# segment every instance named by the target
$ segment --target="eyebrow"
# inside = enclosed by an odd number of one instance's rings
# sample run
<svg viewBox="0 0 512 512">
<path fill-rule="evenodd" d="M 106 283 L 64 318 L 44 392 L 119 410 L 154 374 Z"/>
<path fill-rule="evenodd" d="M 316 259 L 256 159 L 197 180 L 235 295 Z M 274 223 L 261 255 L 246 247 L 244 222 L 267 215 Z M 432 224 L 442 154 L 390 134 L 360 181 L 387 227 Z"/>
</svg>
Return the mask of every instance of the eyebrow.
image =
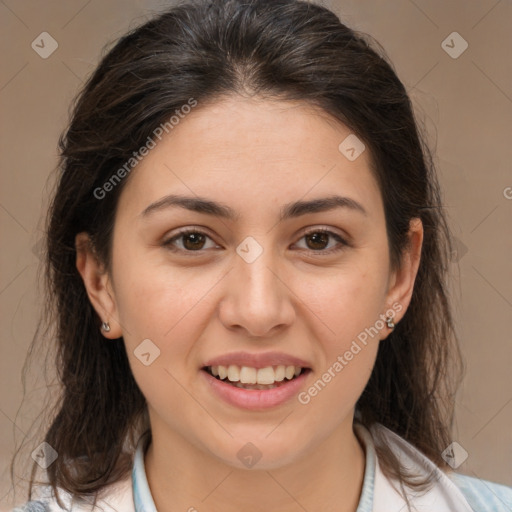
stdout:
<svg viewBox="0 0 512 512">
<path fill-rule="evenodd" d="M 174 207 L 179 207 L 191 211 L 215 216 L 233 221 L 239 219 L 240 215 L 230 207 L 224 204 L 196 196 L 167 195 L 146 207 L 139 215 L 144 218 L 155 212 Z M 305 201 L 296 201 L 283 206 L 280 213 L 279 221 L 283 221 L 291 218 L 295 218 L 303 215 L 328 211 L 338 208 L 346 208 L 367 215 L 367 212 L 361 204 L 353 199 L 337 195 Z"/>
</svg>

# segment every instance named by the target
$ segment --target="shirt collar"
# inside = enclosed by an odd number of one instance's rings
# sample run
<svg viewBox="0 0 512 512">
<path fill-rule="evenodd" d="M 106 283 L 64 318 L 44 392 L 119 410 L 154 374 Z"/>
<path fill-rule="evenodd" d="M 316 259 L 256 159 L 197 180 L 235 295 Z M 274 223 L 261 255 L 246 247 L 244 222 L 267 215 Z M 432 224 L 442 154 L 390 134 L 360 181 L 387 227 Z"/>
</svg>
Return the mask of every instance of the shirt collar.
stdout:
<svg viewBox="0 0 512 512">
<path fill-rule="evenodd" d="M 353 428 L 356 435 L 363 446 L 365 451 L 365 470 L 362 490 L 359 503 L 356 512 L 372 512 L 373 507 L 375 479 L 376 459 L 376 454 L 372 436 L 369 430 L 361 423 L 354 421 Z"/>
<path fill-rule="evenodd" d="M 144 463 L 144 457 L 149 439 L 149 431 L 139 439 L 135 454 L 132 472 L 133 497 L 134 501 L 135 512 L 157 512 L 149 487 L 147 480 Z"/>
<path fill-rule="evenodd" d="M 149 487 L 147 480 L 144 463 L 144 456 L 149 439 L 148 434 L 144 434 L 139 440 L 135 454 L 132 472 L 132 481 L 135 512 L 157 512 Z M 354 422 L 354 431 L 365 449 L 365 470 L 362 491 L 359 503 L 356 512 L 371 512 L 373 507 L 374 482 L 375 478 L 375 464 L 376 456 L 372 437 L 368 429 L 358 422 Z"/>
</svg>

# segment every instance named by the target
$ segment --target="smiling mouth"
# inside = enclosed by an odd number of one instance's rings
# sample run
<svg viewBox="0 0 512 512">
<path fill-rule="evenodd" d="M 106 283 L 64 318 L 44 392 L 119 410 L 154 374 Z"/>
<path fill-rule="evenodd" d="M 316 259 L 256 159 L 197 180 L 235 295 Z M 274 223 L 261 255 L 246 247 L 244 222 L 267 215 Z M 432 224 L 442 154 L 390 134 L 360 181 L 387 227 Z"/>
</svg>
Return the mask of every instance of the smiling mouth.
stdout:
<svg viewBox="0 0 512 512">
<path fill-rule="evenodd" d="M 234 365 L 224 366 L 221 365 L 217 366 L 208 366 L 201 368 L 214 378 L 232 386 L 249 390 L 267 390 L 282 386 L 302 375 L 312 370 L 305 368 L 298 366 L 283 366 L 285 365 L 271 366 L 258 369 L 254 368 Z"/>
</svg>

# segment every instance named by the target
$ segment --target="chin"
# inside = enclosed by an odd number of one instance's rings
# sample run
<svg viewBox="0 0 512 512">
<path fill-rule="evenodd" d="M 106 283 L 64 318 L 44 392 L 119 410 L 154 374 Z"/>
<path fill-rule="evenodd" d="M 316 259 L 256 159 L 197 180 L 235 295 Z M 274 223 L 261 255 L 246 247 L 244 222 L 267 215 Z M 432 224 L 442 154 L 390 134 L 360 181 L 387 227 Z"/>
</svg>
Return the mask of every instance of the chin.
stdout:
<svg viewBox="0 0 512 512">
<path fill-rule="evenodd" d="M 288 439 L 288 444 L 279 436 L 272 440 L 254 436 L 252 442 L 250 435 L 242 437 L 238 437 L 234 439 L 230 439 L 229 446 L 221 447 L 217 446 L 210 453 L 227 465 L 237 469 L 253 470 L 274 470 L 286 466 L 295 462 L 299 459 L 301 455 L 297 450 L 297 446 L 295 443 L 291 444 Z"/>
</svg>

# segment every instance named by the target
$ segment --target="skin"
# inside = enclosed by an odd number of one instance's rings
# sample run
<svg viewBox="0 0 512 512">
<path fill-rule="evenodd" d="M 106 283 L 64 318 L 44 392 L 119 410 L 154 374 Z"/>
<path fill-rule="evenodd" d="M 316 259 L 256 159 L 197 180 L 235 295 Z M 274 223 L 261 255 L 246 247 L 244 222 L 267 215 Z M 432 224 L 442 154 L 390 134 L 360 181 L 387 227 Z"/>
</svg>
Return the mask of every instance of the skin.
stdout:
<svg viewBox="0 0 512 512">
<path fill-rule="evenodd" d="M 402 307 L 394 319 L 399 322 L 409 304 L 418 267 L 423 234 L 420 220 L 411 221 L 410 244 L 397 271 L 391 270 L 381 194 L 370 170 L 368 149 L 351 162 L 337 148 L 351 131 L 306 104 L 231 97 L 194 108 L 133 170 L 120 197 L 114 227 L 112 276 L 105 272 L 86 243 L 87 233 L 77 235 L 77 266 L 98 315 L 112 327 L 106 338 L 114 339 L 123 336 L 134 377 L 147 400 L 153 439 L 145 458 L 146 473 L 157 509 L 162 512 L 183 510 L 236 511 L 355 511 L 359 502 L 365 466 L 365 452 L 353 430 L 354 407 L 371 374 L 379 344 L 391 331 L 386 325 L 307 406 L 294 399 L 282 405 L 261 411 L 242 410 L 218 399 L 200 377 L 200 368 L 207 359 L 234 351 L 260 352 L 281 351 L 307 360 L 313 370 L 302 390 L 306 390 L 350 347 L 353 340 L 396 303 Z M 231 206 L 240 216 L 233 221 L 179 208 L 164 209 L 144 218 L 139 214 L 150 204 L 170 193 L 204 197 Z M 309 214 L 279 222 L 280 207 L 290 202 L 334 195 L 348 196 L 363 205 L 367 215 L 347 208 Z M 147 337 L 160 348 L 160 355 L 149 367 L 140 363 L 133 351 Z M 249 264 L 235 250 L 248 235 L 257 240 L 264 252 Z M 236 454 L 247 442 L 252 442 L 263 455 L 253 469 L 246 469 Z M 162 244 L 184 227 L 194 227 L 207 234 L 202 244 L 187 237 L 176 239 L 174 252 Z M 350 242 L 342 246 L 334 237 L 318 241 L 304 236 L 305 228 L 326 228 Z M 342 250 L 328 254 L 327 250 L 338 247 Z"/>
</svg>

